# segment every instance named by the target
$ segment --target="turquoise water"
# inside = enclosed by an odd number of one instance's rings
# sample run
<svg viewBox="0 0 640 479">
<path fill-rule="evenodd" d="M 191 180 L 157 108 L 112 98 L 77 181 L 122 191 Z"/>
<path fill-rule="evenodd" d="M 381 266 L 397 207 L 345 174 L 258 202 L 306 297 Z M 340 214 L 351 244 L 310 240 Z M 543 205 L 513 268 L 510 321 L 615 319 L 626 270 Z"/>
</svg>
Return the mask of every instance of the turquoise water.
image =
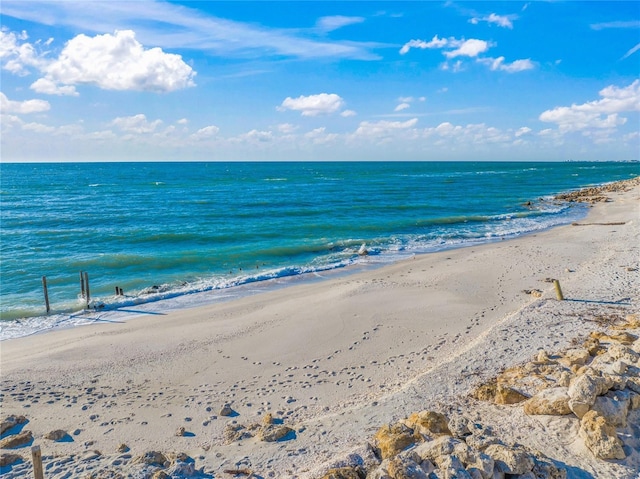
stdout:
<svg viewBox="0 0 640 479">
<path fill-rule="evenodd" d="M 640 175 L 639 163 L 563 163 L 398 162 L 328 163 L 132 163 L 0 164 L 1 232 L 1 324 L 45 314 L 41 278 L 46 275 L 53 314 L 61 318 L 84 308 L 80 294 L 79 271 L 88 271 L 93 307 L 106 310 L 172 297 L 185 297 L 201 291 L 220 290 L 264 280 L 321 272 L 357 263 L 380 264 L 410 255 L 519 235 L 574 221 L 584 215 L 585 207 L 548 201 L 550 194 Z M 356 254 L 364 242 L 370 254 L 366 257 Z M 115 297 L 115 285 L 124 289 L 125 297 Z"/>
</svg>

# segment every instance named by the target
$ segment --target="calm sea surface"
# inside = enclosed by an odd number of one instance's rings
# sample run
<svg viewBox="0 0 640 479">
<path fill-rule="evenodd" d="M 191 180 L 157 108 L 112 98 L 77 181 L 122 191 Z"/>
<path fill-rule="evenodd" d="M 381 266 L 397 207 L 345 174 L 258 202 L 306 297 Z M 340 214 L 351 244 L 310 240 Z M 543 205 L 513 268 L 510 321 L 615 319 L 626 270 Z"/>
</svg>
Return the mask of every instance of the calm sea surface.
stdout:
<svg viewBox="0 0 640 479">
<path fill-rule="evenodd" d="M 585 207 L 550 201 L 551 194 L 640 175 L 639 163 L 531 163 L 442 162 L 328 163 L 134 163 L 0 164 L 1 237 L 0 338 L 14 337 L 57 326 L 73 324 L 85 304 L 80 295 L 79 271 L 88 272 L 93 307 L 100 311 L 120 310 L 176 297 L 186 307 L 203 291 L 226 291 L 271 279 L 311 276 L 357 263 L 382 264 L 415 254 L 516 236 L 575 221 L 585 215 Z M 44 318 L 42 275 L 47 277 L 52 314 Z M 362 244 L 366 245 L 369 256 L 357 255 Z M 115 297 L 115 286 L 122 288 L 126 296 Z"/>
</svg>

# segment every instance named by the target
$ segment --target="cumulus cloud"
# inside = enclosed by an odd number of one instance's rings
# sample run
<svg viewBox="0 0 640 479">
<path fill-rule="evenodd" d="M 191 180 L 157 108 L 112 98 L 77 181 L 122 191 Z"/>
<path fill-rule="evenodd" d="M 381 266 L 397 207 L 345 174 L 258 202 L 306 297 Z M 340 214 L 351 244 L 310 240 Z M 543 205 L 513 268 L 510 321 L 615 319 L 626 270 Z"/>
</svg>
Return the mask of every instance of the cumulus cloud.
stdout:
<svg viewBox="0 0 640 479">
<path fill-rule="evenodd" d="M 481 53 L 487 51 L 490 46 L 488 42 L 481 40 L 475 39 L 471 39 L 462 42 L 457 48 L 451 51 L 445 51 L 444 54 L 448 59 L 460 56 L 477 57 Z"/>
<path fill-rule="evenodd" d="M 77 96 L 79 95 L 74 86 L 70 85 L 66 85 L 62 86 L 57 84 L 51 80 L 46 78 L 40 78 L 30 85 L 30 89 L 43 94 L 55 95 L 64 96 L 62 95 L 71 96 Z"/>
<path fill-rule="evenodd" d="M 128 90 L 162 92 L 168 92 L 195 85 L 193 79 L 195 72 L 182 59 L 180 55 L 165 53 L 159 48 L 146 49 L 136 40 L 134 31 L 123 30 L 110 34 L 98 35 L 91 37 L 81 34 L 73 38 L 67 43 L 57 59 L 46 66 L 43 70 L 46 74 L 45 79 L 50 83 L 64 85 L 91 84 L 107 90 Z"/>
<path fill-rule="evenodd" d="M 395 107 L 394 111 L 397 112 L 403 111 L 404 110 L 410 108 L 410 104 L 405 102 L 406 103 L 401 103 Z"/>
<path fill-rule="evenodd" d="M 517 137 L 519 137 L 527 134 L 531 132 L 532 130 L 531 128 L 527 127 L 521 127 L 516 131 L 514 135 Z"/>
<path fill-rule="evenodd" d="M 210 125 L 200 129 L 195 133 L 191 135 L 191 138 L 197 140 L 202 140 L 211 138 L 217 135 L 219 131 L 219 127 L 214 125 Z"/>
<path fill-rule="evenodd" d="M 486 22 L 490 24 L 495 24 L 501 27 L 506 28 L 513 29 L 513 23 L 511 22 L 519 17 L 516 15 L 498 15 L 494 13 L 485 16 L 479 17 L 473 17 L 468 21 L 473 24 L 477 24 L 481 22 Z"/>
<path fill-rule="evenodd" d="M 10 32 L 3 29 L 0 32 L 0 61 L 2 61 L 2 68 L 16 75 L 24 76 L 29 74 L 29 68 L 39 68 L 45 65 L 46 61 L 42 58 L 43 54 L 38 52 L 34 46 L 26 41 L 29 38 L 25 30 L 20 33 Z"/>
<path fill-rule="evenodd" d="M 501 56 L 497 58 L 486 58 L 478 59 L 478 62 L 489 65 L 490 69 L 493 71 L 504 71 L 509 73 L 513 73 L 533 69 L 535 68 L 535 64 L 529 59 L 524 59 L 516 60 L 511 63 L 505 63 L 505 58 Z"/>
<path fill-rule="evenodd" d="M 404 122 L 383 120 L 375 122 L 362 121 L 353 135 L 357 136 L 376 137 L 383 138 L 394 132 L 401 130 L 406 130 L 412 128 L 417 124 L 418 120 L 417 117 Z"/>
<path fill-rule="evenodd" d="M 152 133 L 162 122 L 160 119 L 152 121 L 154 122 L 149 122 L 144 114 L 139 114 L 133 116 L 116 118 L 109 124 L 112 126 L 116 126 L 121 130 L 126 132 L 139 134 L 144 133 Z"/>
<path fill-rule="evenodd" d="M 343 99 L 338 94 L 332 94 L 322 93 L 317 95 L 303 96 L 296 98 L 287 97 L 277 109 L 281 111 L 289 110 L 300 111 L 303 116 L 315 116 L 334 113 L 341 109 L 345 103 Z"/>
<path fill-rule="evenodd" d="M 350 117 L 355 116 L 358 114 L 353 110 L 345 110 L 339 114 L 343 117 Z"/>
<path fill-rule="evenodd" d="M 5 113 L 25 114 L 42 112 L 50 110 L 50 104 L 46 100 L 34 99 L 22 101 L 13 101 L 8 99 L 4 93 L 0 92 L 0 112 Z"/>
<path fill-rule="evenodd" d="M 545 111 L 538 117 L 541 121 L 557 124 L 561 132 L 579 131 L 593 128 L 600 129 L 612 129 L 627 122 L 625 118 L 618 115 L 625 112 L 640 112 L 640 80 L 636 80 L 625 88 L 611 85 L 599 91 L 601 99 L 577 105 L 573 104 L 569 107 L 564 106 Z"/>
<path fill-rule="evenodd" d="M 362 17 L 351 17 L 338 15 L 336 16 L 331 16 L 321 17 L 317 22 L 317 28 L 324 32 L 328 32 L 347 26 L 364 22 L 366 20 Z"/>
<path fill-rule="evenodd" d="M 453 58 L 459 56 L 475 57 L 484 52 L 492 45 L 489 42 L 477 39 L 470 39 L 468 40 L 451 38 L 439 38 L 437 34 L 428 42 L 417 40 L 411 40 L 404 45 L 400 50 L 400 54 L 404 55 L 409 52 L 411 48 L 428 49 L 444 49 L 443 54 L 448 58 Z"/>
</svg>

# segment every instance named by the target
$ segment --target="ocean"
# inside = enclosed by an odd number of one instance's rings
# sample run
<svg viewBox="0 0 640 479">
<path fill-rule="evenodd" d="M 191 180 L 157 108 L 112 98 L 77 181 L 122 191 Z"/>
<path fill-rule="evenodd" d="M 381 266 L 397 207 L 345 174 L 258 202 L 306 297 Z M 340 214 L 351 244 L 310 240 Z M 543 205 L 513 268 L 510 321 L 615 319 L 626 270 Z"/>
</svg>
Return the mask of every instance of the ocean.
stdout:
<svg viewBox="0 0 640 479">
<path fill-rule="evenodd" d="M 509 238 L 576 221 L 585 216 L 587 206 L 554 201 L 553 194 L 640 175 L 640 163 L 384 162 L 211 162 L 0 164 L 0 340 L 52 329 L 180 308 L 222 300 L 306 280 L 318 280 L 339 271 L 344 272 L 386 264 L 408 256 Z M 87 272 L 90 289 L 89 311 L 81 294 L 80 273 Z M 45 275 L 51 312 L 46 315 L 42 279 Z M 125 294 L 116 295 L 116 286 Z"/>
</svg>

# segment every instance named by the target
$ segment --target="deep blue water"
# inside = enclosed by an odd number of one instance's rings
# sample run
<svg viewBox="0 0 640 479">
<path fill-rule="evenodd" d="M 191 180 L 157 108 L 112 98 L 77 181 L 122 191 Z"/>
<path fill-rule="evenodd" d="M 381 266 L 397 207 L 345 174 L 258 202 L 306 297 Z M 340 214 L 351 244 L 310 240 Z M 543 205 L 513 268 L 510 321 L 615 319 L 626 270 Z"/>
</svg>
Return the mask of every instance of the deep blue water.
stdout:
<svg viewBox="0 0 640 479">
<path fill-rule="evenodd" d="M 384 263 L 409 255 L 524 234 L 571 222 L 584 215 L 584 207 L 548 201 L 551 194 L 640 175 L 639 163 L 578 163 L 397 162 L 277 163 L 124 163 L 0 164 L 1 236 L 1 291 L 0 318 L 5 321 L 41 316 L 45 313 L 41 277 L 47 276 L 52 312 L 64 315 L 81 309 L 79 271 L 88 271 L 94 306 L 109 308 L 268 279 L 344 267 L 357 262 Z M 363 242 L 371 254 L 364 257 L 357 254 Z M 115 298 L 115 286 L 123 287 L 126 297 Z"/>
</svg>

